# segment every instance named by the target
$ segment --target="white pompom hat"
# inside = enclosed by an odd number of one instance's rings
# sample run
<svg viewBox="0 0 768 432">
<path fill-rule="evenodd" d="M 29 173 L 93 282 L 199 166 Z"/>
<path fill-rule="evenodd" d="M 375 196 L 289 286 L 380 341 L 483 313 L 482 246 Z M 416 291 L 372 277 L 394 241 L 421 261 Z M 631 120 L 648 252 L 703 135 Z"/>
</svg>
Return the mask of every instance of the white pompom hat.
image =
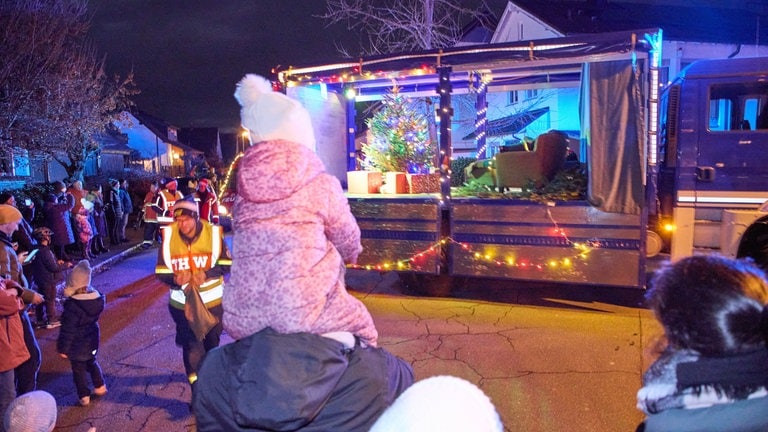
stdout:
<svg viewBox="0 0 768 432">
<path fill-rule="evenodd" d="M 399 396 L 394 402 L 379 418 L 369 432 L 417 432 L 430 431 L 453 432 L 503 432 L 504 428 L 495 407 L 485 393 L 475 385 L 458 377 L 444 375 L 431 377 L 415 383 Z"/>
<path fill-rule="evenodd" d="M 247 74 L 237 85 L 234 95 L 241 106 L 241 125 L 248 130 L 253 144 L 265 141 L 276 140 L 285 140 L 304 145 L 314 151 L 316 143 L 313 129 L 309 113 L 299 102 L 279 92 L 274 91 L 269 81 L 261 76 L 253 74 Z"/>
</svg>

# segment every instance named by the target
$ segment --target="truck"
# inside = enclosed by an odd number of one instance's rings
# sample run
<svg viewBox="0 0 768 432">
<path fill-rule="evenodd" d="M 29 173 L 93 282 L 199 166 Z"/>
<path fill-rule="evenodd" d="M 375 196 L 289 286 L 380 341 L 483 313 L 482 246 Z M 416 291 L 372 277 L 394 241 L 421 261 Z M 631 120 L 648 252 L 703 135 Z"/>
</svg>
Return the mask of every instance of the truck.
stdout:
<svg viewBox="0 0 768 432">
<path fill-rule="evenodd" d="M 291 67 L 276 73 L 276 84 L 311 111 L 319 156 L 346 187 L 360 168 L 359 136 L 364 128 L 365 109 L 396 86 L 400 93 L 433 108 L 438 153 L 433 156 L 440 189 L 429 193 L 348 193 L 349 204 L 360 226 L 364 250 L 354 268 L 440 278 L 484 278 L 645 289 L 651 264 L 663 256 L 673 261 L 692 254 L 717 252 L 734 257 L 750 257 L 765 265 L 768 246 L 768 58 L 704 60 L 692 64 L 670 83 L 662 82 L 661 28 L 497 44 L 475 45 L 386 55 Z M 456 195 L 450 161 L 469 146 L 476 158 L 494 160 L 494 152 L 523 136 L 551 129 L 564 130 L 587 184 L 585 193 L 576 199 L 530 199 L 514 193 Z M 513 108 L 521 94 L 540 98 L 516 113 Z"/>
</svg>

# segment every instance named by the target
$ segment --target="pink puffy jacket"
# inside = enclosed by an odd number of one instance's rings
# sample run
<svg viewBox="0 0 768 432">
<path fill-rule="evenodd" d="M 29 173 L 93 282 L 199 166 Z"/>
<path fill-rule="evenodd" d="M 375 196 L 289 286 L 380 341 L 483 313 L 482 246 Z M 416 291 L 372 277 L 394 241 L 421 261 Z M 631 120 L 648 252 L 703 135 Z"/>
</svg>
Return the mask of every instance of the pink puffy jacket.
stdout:
<svg viewBox="0 0 768 432">
<path fill-rule="evenodd" d="M 232 338 L 239 339 L 269 327 L 280 333 L 308 332 L 318 334 L 340 331 L 352 332 L 368 345 L 376 346 L 377 334 L 371 315 L 363 304 L 345 290 L 345 263 L 354 263 L 362 250 L 359 228 L 338 180 L 325 172 L 324 165 L 315 153 L 303 145 L 283 140 L 260 142 L 248 149 L 240 161 L 237 180 L 238 193 L 233 210 L 233 242 L 231 276 L 223 295 L 223 325 Z"/>
</svg>

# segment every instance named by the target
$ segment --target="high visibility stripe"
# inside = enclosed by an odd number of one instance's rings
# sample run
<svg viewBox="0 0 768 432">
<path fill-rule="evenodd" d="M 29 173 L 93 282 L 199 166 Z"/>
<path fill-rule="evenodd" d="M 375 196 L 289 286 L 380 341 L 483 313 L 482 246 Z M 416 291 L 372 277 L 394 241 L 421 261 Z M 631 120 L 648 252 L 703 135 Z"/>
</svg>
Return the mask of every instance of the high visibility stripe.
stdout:
<svg viewBox="0 0 768 432">
<path fill-rule="evenodd" d="M 215 279 L 213 282 L 219 283 L 215 286 L 204 291 L 202 285 L 199 293 L 204 304 L 208 305 L 212 303 L 217 303 L 223 296 L 223 289 L 224 285 L 222 279 Z M 170 289 L 170 298 L 172 303 L 177 303 L 175 304 L 182 307 L 185 304 L 186 298 L 182 289 Z"/>
</svg>

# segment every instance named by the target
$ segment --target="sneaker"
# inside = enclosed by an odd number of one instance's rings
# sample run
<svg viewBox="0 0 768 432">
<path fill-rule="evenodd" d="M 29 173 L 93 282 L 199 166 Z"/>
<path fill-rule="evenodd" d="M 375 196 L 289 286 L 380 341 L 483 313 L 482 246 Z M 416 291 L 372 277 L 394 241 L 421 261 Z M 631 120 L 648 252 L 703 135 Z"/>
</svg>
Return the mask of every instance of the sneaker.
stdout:
<svg viewBox="0 0 768 432">
<path fill-rule="evenodd" d="M 106 385 L 101 385 L 103 386 L 96 387 L 93 392 L 95 396 L 102 396 L 106 394 L 107 392 L 107 390 Z"/>
<path fill-rule="evenodd" d="M 89 405 L 90 403 L 90 398 L 89 396 L 85 396 L 79 399 L 79 405 L 84 407 Z"/>
<path fill-rule="evenodd" d="M 46 322 L 45 328 L 47 329 L 51 329 L 56 328 L 61 326 L 61 322 L 57 320 L 55 320 L 47 323 Z"/>
</svg>

